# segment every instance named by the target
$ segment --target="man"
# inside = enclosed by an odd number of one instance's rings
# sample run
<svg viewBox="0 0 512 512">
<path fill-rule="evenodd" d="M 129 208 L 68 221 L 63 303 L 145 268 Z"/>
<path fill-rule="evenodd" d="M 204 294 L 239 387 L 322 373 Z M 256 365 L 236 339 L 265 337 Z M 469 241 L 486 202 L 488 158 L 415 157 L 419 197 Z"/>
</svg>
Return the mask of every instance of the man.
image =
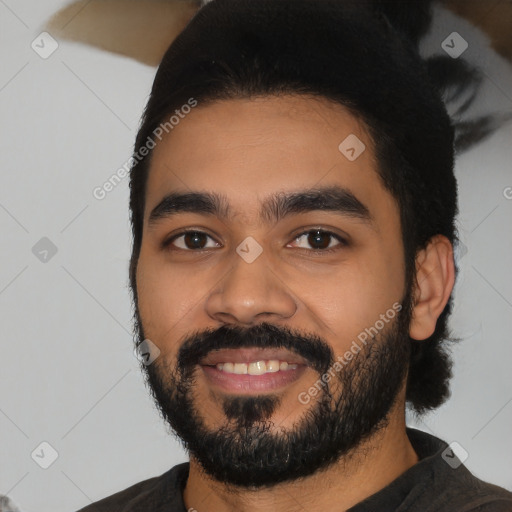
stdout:
<svg viewBox="0 0 512 512">
<path fill-rule="evenodd" d="M 448 399 L 451 364 L 444 345 L 450 340 L 447 324 L 456 272 L 452 249 L 456 239 L 457 188 L 453 173 L 454 129 L 432 80 L 411 41 L 392 27 L 388 19 L 362 2 L 295 0 L 215 0 L 201 9 L 169 49 L 160 66 L 136 141 L 132 170 L 130 206 L 134 240 L 130 271 L 139 348 L 150 389 L 162 414 L 190 454 L 190 461 L 83 509 L 87 511 L 326 511 L 512 511 L 512 493 L 473 477 L 444 441 L 405 426 L 405 404 L 418 414 L 434 409 Z"/>
</svg>

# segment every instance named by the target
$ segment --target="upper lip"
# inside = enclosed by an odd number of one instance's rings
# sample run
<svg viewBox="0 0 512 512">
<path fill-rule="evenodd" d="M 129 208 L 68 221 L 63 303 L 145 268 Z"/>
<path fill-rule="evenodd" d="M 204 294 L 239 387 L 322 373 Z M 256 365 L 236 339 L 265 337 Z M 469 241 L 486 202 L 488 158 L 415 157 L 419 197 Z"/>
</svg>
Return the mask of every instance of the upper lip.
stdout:
<svg viewBox="0 0 512 512">
<path fill-rule="evenodd" d="M 308 364 L 305 359 L 298 355 L 285 349 L 241 348 L 243 349 L 225 349 L 215 350 L 199 361 L 199 365 L 215 365 L 219 363 L 231 362 L 236 363 L 250 363 L 255 361 L 268 360 L 274 360 L 285 361 L 292 364 Z"/>
</svg>

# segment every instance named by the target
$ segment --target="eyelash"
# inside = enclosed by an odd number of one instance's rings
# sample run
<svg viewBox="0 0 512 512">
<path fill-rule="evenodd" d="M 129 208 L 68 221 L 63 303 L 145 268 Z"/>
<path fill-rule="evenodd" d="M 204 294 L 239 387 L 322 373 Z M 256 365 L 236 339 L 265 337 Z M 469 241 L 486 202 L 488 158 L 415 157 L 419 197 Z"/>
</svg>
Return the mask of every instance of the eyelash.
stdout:
<svg viewBox="0 0 512 512">
<path fill-rule="evenodd" d="M 333 247 L 325 249 L 311 249 L 297 248 L 310 253 L 331 253 L 349 245 L 347 241 L 339 235 L 330 231 L 317 228 L 318 229 L 310 229 L 302 232 L 294 236 L 293 240 L 297 240 L 303 236 L 313 233 L 319 233 L 324 235 L 328 235 L 336 239 L 340 243 Z M 205 235 L 210 238 L 213 239 L 208 233 L 200 230 L 192 230 L 185 230 L 173 235 L 173 236 L 162 243 L 162 249 L 168 249 L 174 241 L 183 236 L 189 234 L 198 234 Z M 189 249 L 175 248 L 170 250 L 178 250 L 186 252 L 201 252 L 209 249 Z"/>
</svg>

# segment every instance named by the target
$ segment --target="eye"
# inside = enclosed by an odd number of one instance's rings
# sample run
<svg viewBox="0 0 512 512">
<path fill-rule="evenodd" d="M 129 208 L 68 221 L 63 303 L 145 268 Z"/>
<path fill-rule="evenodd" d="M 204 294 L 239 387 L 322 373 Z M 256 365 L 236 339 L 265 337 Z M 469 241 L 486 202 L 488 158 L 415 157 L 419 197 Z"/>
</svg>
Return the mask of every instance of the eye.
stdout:
<svg viewBox="0 0 512 512">
<path fill-rule="evenodd" d="M 173 246 L 179 250 L 190 251 L 199 251 L 219 247 L 219 243 L 215 242 L 211 236 L 204 232 L 199 230 L 188 230 L 176 234 L 161 244 L 163 249 Z M 301 233 L 294 238 L 295 242 L 299 242 L 303 238 L 303 243 L 308 244 L 314 248 L 308 252 L 332 252 L 348 245 L 347 241 L 337 234 L 321 229 L 312 229 Z M 297 248 L 308 250 L 307 246 L 302 245 Z M 207 245 L 208 239 L 212 240 L 213 245 Z M 333 245 L 333 239 L 338 242 Z"/>
<path fill-rule="evenodd" d="M 303 244 L 308 244 L 313 247 L 313 251 L 320 252 L 331 252 L 348 245 L 347 241 L 338 235 L 334 233 L 320 229 L 312 229 L 304 232 L 295 237 L 295 241 L 297 242 L 304 238 Z M 335 239 L 338 243 L 331 245 L 332 239 Z M 303 245 L 300 249 L 308 249 Z"/>
<path fill-rule="evenodd" d="M 176 234 L 169 239 L 163 242 L 162 246 L 166 248 L 171 245 L 173 245 L 179 249 L 187 251 L 197 251 L 217 247 L 220 245 L 215 242 L 213 246 L 206 246 L 205 244 L 208 238 L 212 239 L 207 233 L 196 230 L 189 230 Z"/>
</svg>

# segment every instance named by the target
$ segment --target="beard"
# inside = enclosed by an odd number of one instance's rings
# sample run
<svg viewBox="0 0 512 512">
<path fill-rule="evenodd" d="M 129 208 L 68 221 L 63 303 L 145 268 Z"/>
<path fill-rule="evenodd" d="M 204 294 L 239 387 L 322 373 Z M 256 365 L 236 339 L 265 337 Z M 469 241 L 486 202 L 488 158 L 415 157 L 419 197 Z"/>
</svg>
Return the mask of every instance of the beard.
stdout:
<svg viewBox="0 0 512 512">
<path fill-rule="evenodd" d="M 269 488 L 286 481 L 292 481 L 325 470 L 343 459 L 347 460 L 366 440 L 388 425 L 390 412 L 406 378 L 410 354 L 409 324 L 410 320 L 409 296 L 407 293 L 402 308 L 393 319 L 358 352 L 341 370 L 333 372 L 334 354 L 328 343 L 319 337 L 264 323 L 248 328 L 222 326 L 218 329 L 201 331 L 185 338 L 181 345 L 174 365 L 162 355 L 150 365 L 142 366 L 151 393 L 162 416 L 189 454 L 194 457 L 208 476 L 224 484 L 240 488 Z M 290 428 L 285 428 L 272 422 L 272 415 L 279 407 L 283 397 L 273 393 L 240 396 L 224 395 L 220 397 L 196 396 L 196 379 L 201 369 L 198 362 L 212 350 L 244 347 L 285 348 L 303 357 L 321 378 L 330 368 L 332 377 L 328 382 L 322 382 L 316 398 L 307 405 L 297 399 L 297 408 L 305 410 Z M 226 421 L 215 428 L 209 428 L 201 413 L 200 403 L 212 397 L 221 404 Z M 145 339 L 137 306 L 134 313 L 140 343 Z"/>
</svg>

